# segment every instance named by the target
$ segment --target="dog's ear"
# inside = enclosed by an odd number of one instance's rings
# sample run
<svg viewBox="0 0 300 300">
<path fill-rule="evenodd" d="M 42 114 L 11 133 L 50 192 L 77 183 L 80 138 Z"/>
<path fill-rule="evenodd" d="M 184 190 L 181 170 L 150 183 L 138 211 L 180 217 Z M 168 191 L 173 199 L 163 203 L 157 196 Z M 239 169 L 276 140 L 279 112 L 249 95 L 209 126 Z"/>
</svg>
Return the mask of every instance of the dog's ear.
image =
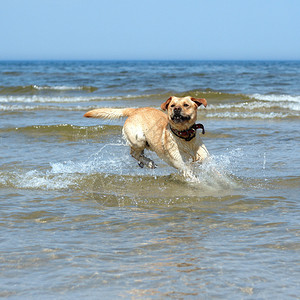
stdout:
<svg viewBox="0 0 300 300">
<path fill-rule="evenodd" d="M 163 110 L 167 110 L 168 106 L 172 99 L 172 95 L 171 97 L 167 99 L 164 103 L 161 104 L 161 109 Z"/>
<path fill-rule="evenodd" d="M 206 99 L 202 98 L 192 98 L 191 96 L 191 100 L 194 102 L 195 102 L 198 107 L 202 104 L 206 107 L 207 106 L 207 102 Z"/>
</svg>

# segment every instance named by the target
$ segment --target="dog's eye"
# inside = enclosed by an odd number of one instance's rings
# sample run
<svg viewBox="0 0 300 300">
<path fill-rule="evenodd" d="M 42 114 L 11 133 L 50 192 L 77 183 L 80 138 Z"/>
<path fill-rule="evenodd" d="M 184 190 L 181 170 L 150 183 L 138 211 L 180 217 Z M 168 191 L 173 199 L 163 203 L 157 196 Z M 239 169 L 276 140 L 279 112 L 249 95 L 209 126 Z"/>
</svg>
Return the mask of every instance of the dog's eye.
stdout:
<svg viewBox="0 0 300 300">
<path fill-rule="evenodd" d="M 175 104 L 172 104 L 171 107 L 175 107 Z"/>
<path fill-rule="evenodd" d="M 189 107 L 189 105 L 185 103 L 183 106 L 185 107 Z"/>
</svg>

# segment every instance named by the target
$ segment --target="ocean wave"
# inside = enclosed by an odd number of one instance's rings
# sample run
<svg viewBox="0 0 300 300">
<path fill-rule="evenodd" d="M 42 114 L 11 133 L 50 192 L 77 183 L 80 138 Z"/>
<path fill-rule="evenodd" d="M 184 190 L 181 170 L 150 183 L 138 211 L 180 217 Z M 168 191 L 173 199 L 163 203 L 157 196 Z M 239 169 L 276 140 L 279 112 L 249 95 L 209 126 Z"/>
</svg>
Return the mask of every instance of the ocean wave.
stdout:
<svg viewBox="0 0 300 300">
<path fill-rule="evenodd" d="M 89 86 L 43 86 L 33 85 L 33 88 L 37 90 L 41 90 L 58 91 L 65 91 L 82 90 L 88 92 L 93 92 L 98 90 L 98 88 L 97 87 Z"/>
<path fill-rule="evenodd" d="M 23 95 L 17 96 L 13 96 L 9 95 L 11 96 L 0 96 L 0 103 L 69 103 L 80 102 L 101 101 L 105 101 L 109 100 L 111 101 L 120 99 L 120 97 L 94 97 L 78 96 L 74 97 L 68 96 L 43 96 L 37 95 L 27 96 Z"/>
<path fill-rule="evenodd" d="M 258 101 L 253 101 L 239 103 L 235 103 L 217 104 L 208 105 L 204 113 L 202 110 L 201 115 L 202 117 L 211 118 L 243 119 L 275 119 L 296 118 L 300 117 L 300 104 L 292 102 L 270 102 Z"/>
<path fill-rule="evenodd" d="M 8 112 L 23 111 L 28 111 L 39 110 L 40 108 L 32 106 L 22 105 L 4 105 L 0 104 L 0 111 L 4 112 Z"/>
<path fill-rule="evenodd" d="M 65 85 L 59 86 L 50 86 L 29 85 L 25 86 L 0 86 L 0 94 L 5 95 L 10 94 L 8 95 L 15 94 L 31 94 L 40 91 L 60 92 L 63 91 L 84 91 L 90 93 L 91 93 L 98 90 L 98 88 L 97 87 L 89 86 L 63 86 Z"/>
<path fill-rule="evenodd" d="M 198 98 L 204 97 L 211 101 L 218 102 L 230 100 L 239 101 L 250 99 L 250 96 L 242 94 L 234 94 L 212 90 L 208 88 L 203 90 L 190 90 L 181 92 L 161 90 L 158 90 L 153 93 L 147 93 L 147 92 L 138 94 L 132 93 L 128 90 L 128 93 L 124 90 L 122 95 L 106 96 L 97 95 L 93 96 L 83 96 L 82 94 L 79 96 L 75 96 L 71 94 L 62 96 L 58 96 L 54 93 L 53 95 L 47 94 L 37 94 L 33 92 L 42 91 L 59 91 L 57 92 L 78 90 L 85 91 L 94 91 L 99 88 L 81 86 L 77 87 L 59 86 L 52 86 L 54 87 L 30 85 L 31 86 L 0 87 L 0 102 L 74 102 L 96 100 L 124 100 L 147 99 L 160 99 L 163 101 L 172 96 L 176 96 L 180 97 L 187 96 Z"/>
<path fill-rule="evenodd" d="M 8 113 L 13 112 L 35 111 L 45 110 L 50 111 L 83 111 L 90 110 L 94 108 L 94 106 L 89 106 L 85 107 L 81 106 L 73 106 L 69 107 L 50 105 L 30 105 L 14 104 L 12 105 L 0 104 L 0 112 Z"/>
<path fill-rule="evenodd" d="M 235 102 L 241 102 L 246 101 L 251 99 L 252 98 L 248 95 L 239 93 L 229 93 L 215 90 L 208 88 L 207 88 L 203 90 L 195 89 L 197 90 L 189 90 L 187 91 L 174 93 L 174 96 L 183 97 L 186 96 L 190 96 L 196 98 L 205 98 L 207 99 L 209 103 L 230 102 L 234 101 Z M 173 95 L 168 94 L 170 95 L 168 96 L 173 96 Z"/>
<path fill-rule="evenodd" d="M 245 112 L 232 112 L 228 111 L 230 112 L 221 112 L 207 113 L 206 118 L 231 119 L 277 119 L 294 118 L 298 118 L 300 114 L 293 114 L 283 113 L 279 112 L 279 113 L 274 112 L 268 113 L 257 112 L 253 113 Z"/>
<path fill-rule="evenodd" d="M 242 104 L 233 105 L 228 104 L 218 105 L 214 105 L 208 106 L 205 110 L 199 111 L 199 118 L 203 119 L 216 118 L 239 119 L 279 119 L 300 118 L 300 109 L 299 105 L 287 104 L 283 105 L 283 107 L 278 106 L 268 105 L 264 103 L 256 103 L 254 104 L 244 103 Z M 45 105 L 47 106 L 14 105 L 0 105 L 0 111 L 3 114 L 17 113 L 27 111 L 37 111 L 41 110 L 56 111 L 82 111 L 82 112 L 93 109 L 93 106 L 74 106 L 70 107 L 58 106 L 54 106 Z M 156 107 L 158 109 L 160 108 Z"/>
<path fill-rule="evenodd" d="M 250 95 L 250 97 L 258 100 L 274 102 L 290 102 L 299 103 L 300 105 L 300 96 L 287 95 L 281 94 L 283 95 L 269 94 L 271 95 L 256 94 L 252 94 L 254 95 Z"/>
<path fill-rule="evenodd" d="M 207 110 L 236 110 L 234 111 L 243 110 L 253 110 L 262 111 L 269 110 L 274 111 L 272 110 L 284 109 L 292 111 L 300 111 L 300 103 L 288 102 L 287 101 L 283 102 L 268 102 L 254 101 L 250 102 L 251 101 L 247 102 L 239 103 L 217 104 L 213 104 L 207 107 Z"/>
<path fill-rule="evenodd" d="M 52 137 L 57 136 L 62 137 L 67 140 L 73 140 L 90 139 L 95 138 L 99 141 L 103 137 L 121 133 L 121 127 L 118 125 L 108 125 L 86 126 L 79 126 L 68 124 L 60 124 L 58 125 L 36 125 L 24 127 L 11 128 L 5 129 L 0 129 L 0 133 L 15 131 L 24 134 L 28 135 L 41 136 L 46 136 L 48 135 Z"/>
<path fill-rule="evenodd" d="M 199 90 L 191 90 L 182 92 L 166 91 L 157 91 L 157 93 L 126 94 L 122 95 L 106 96 L 97 95 L 93 96 L 73 95 L 57 95 L 31 94 L 22 95 L 22 93 L 12 92 L 13 93 L 5 92 L 1 92 L 1 86 L 0 88 L 0 102 L 13 102 L 36 103 L 59 102 L 63 103 L 72 102 L 102 101 L 126 100 L 147 99 L 161 99 L 162 102 L 171 96 L 176 96 L 180 97 L 189 96 L 197 98 L 201 98 L 205 97 L 208 101 L 213 103 L 226 102 L 243 102 L 251 99 L 251 96 L 242 94 L 234 94 L 217 91 L 211 89 Z M 81 87 L 69 87 L 59 86 L 57 87 L 50 88 L 58 91 L 84 89 Z M 49 87 L 37 86 L 36 85 L 35 90 L 47 90 Z M 33 86 L 25 87 L 23 89 L 29 88 L 30 90 Z M 18 87 L 12 87 L 11 90 L 18 89 Z M 6 89 L 5 87 L 2 91 Z"/>
<path fill-rule="evenodd" d="M 193 90 L 180 93 L 165 93 L 134 95 L 129 94 L 121 96 L 66 96 L 22 95 L 0 95 L 0 111 L 7 112 L 30 111 L 40 110 L 63 111 L 84 111 L 92 109 L 96 107 L 101 107 L 101 103 L 106 102 L 104 107 L 137 107 L 137 103 L 143 106 L 151 106 L 159 108 L 160 98 L 162 102 L 172 95 L 181 96 L 189 95 L 197 98 L 204 97 L 208 100 L 208 105 L 205 110 L 200 109 L 199 116 L 209 118 L 255 118 L 263 119 L 292 118 L 296 118 L 300 116 L 300 96 L 269 94 L 271 95 L 255 94 L 251 95 L 239 94 L 233 94 L 216 91 L 209 89 L 203 90 Z M 145 105 L 142 104 L 145 100 Z"/>
<path fill-rule="evenodd" d="M 123 101 L 127 101 L 139 99 L 144 99 L 155 98 L 157 95 L 135 95 L 113 96 L 54 96 L 32 95 L 2 95 L 0 98 L 0 103 L 62 103 L 87 102 L 98 101 L 96 102 L 107 101 L 112 101 L 110 102 L 122 100 Z M 162 102 L 168 98 L 164 97 L 160 97 L 162 98 Z M 113 102 L 112 105 L 113 107 Z"/>
<path fill-rule="evenodd" d="M 0 73 L 7 76 L 20 76 L 24 73 L 23 72 L 11 71 L 5 71 L 3 72 Z"/>
</svg>

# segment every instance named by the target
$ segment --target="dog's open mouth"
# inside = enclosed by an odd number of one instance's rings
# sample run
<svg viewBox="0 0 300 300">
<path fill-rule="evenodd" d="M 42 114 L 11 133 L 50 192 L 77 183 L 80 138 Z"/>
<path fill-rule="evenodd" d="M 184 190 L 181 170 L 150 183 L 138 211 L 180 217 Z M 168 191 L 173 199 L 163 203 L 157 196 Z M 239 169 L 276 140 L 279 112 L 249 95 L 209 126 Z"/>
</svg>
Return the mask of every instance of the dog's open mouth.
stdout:
<svg viewBox="0 0 300 300">
<path fill-rule="evenodd" d="M 180 114 L 174 114 L 171 118 L 174 123 L 179 123 L 187 121 L 188 121 L 192 118 L 189 116 L 184 116 Z"/>
</svg>

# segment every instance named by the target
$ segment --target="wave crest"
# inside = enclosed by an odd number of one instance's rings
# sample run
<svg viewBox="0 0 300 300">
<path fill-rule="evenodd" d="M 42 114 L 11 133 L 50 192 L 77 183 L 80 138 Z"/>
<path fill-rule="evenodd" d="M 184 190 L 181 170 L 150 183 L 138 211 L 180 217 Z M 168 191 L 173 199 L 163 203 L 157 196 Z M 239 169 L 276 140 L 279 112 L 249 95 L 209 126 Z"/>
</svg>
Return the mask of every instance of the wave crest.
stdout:
<svg viewBox="0 0 300 300">
<path fill-rule="evenodd" d="M 12 95 L 16 94 L 20 95 L 25 94 L 32 94 L 40 92 L 38 91 L 51 92 L 60 92 L 65 91 L 63 92 L 72 91 L 84 91 L 90 93 L 91 93 L 98 90 L 98 88 L 97 87 L 89 86 L 51 86 L 44 85 L 46 86 L 32 85 L 29 85 L 25 86 L 0 86 L 0 95 L 5 95 L 9 94 Z"/>
</svg>

